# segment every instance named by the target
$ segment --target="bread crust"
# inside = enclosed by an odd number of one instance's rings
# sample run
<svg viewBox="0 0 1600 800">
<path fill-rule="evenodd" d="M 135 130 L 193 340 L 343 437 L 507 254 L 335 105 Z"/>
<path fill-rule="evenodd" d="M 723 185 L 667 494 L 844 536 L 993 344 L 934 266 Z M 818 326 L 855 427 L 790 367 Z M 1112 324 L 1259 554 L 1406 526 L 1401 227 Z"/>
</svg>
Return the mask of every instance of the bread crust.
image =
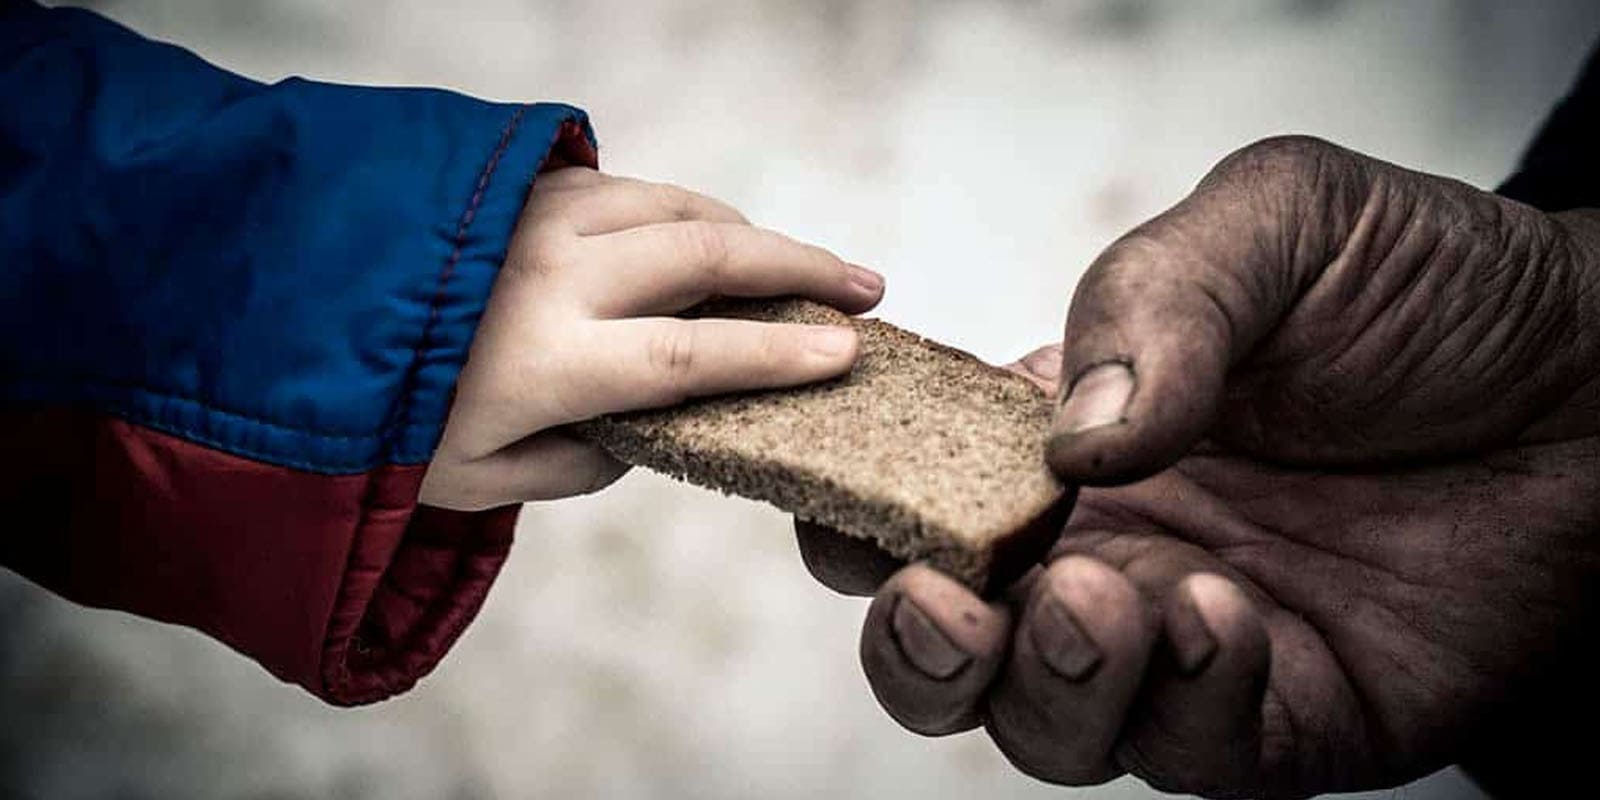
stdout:
<svg viewBox="0 0 1600 800">
<path fill-rule="evenodd" d="M 901 560 L 926 562 L 977 590 L 992 590 L 1022 574 L 1048 551 L 1070 511 L 1075 493 L 1059 482 L 1044 463 L 1043 448 L 1053 410 L 1047 396 L 1026 379 L 984 363 L 966 352 L 925 339 L 879 320 L 852 318 L 808 300 L 714 303 L 698 313 L 769 321 L 854 325 L 862 336 L 862 353 L 853 372 L 839 379 L 803 387 L 702 399 L 672 408 L 607 416 L 579 424 L 575 429 L 625 462 L 650 468 L 693 484 L 770 503 L 805 520 L 868 539 Z"/>
</svg>

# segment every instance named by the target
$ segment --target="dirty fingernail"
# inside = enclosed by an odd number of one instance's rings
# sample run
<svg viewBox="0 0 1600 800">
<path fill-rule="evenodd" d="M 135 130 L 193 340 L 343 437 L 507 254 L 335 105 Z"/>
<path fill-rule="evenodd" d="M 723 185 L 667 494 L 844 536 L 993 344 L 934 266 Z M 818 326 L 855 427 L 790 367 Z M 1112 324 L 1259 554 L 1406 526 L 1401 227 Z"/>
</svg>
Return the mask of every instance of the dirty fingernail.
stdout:
<svg viewBox="0 0 1600 800">
<path fill-rule="evenodd" d="M 1077 376 L 1068 390 L 1055 422 L 1055 432 L 1059 434 L 1076 434 L 1124 422 L 1127 409 L 1134 387 L 1134 375 L 1128 364 L 1120 362 L 1108 362 L 1094 366 Z"/>
<path fill-rule="evenodd" d="M 1217 641 L 1194 602 L 1191 594 L 1185 591 L 1168 613 L 1165 624 L 1167 637 L 1180 671 L 1186 675 L 1193 676 L 1205 668 L 1217 650 Z"/>
<path fill-rule="evenodd" d="M 1037 609 L 1030 633 L 1034 646 L 1049 669 L 1070 681 L 1081 682 L 1093 675 L 1102 660 L 1102 652 L 1082 629 L 1061 599 L 1052 593 L 1047 593 Z"/>
<path fill-rule="evenodd" d="M 973 658 L 958 648 L 936 625 L 928 615 L 907 598 L 902 597 L 897 602 L 892 618 L 892 629 L 901 652 L 918 671 L 935 680 L 946 680 L 958 674 Z"/>
</svg>

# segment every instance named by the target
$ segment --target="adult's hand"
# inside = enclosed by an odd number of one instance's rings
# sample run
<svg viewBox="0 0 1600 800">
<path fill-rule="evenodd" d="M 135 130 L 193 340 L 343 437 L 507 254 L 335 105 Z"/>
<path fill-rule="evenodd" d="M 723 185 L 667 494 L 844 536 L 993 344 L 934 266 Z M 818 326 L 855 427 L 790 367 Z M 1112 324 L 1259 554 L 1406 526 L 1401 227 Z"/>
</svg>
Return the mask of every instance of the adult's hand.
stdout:
<svg viewBox="0 0 1600 800">
<path fill-rule="evenodd" d="M 981 726 L 1022 771 L 1051 782 L 1092 785 L 1131 771 L 1159 788 L 1218 796 L 1291 796 L 1393 784 L 1530 739 L 1526 721 L 1590 702 L 1590 636 L 1600 604 L 1600 299 L 1600 214 L 1547 214 L 1448 180 L 1404 170 L 1313 139 L 1265 140 L 1227 157 L 1182 203 L 1114 243 L 1086 273 L 1071 306 L 1061 353 L 1036 352 L 1017 367 L 1065 396 L 1047 457 L 1063 478 L 1088 486 L 1051 558 L 999 600 L 985 601 L 923 565 L 902 568 L 879 587 L 862 632 L 861 659 L 879 702 L 908 729 L 936 736 Z M 885 564 L 824 532 L 801 528 L 801 545 L 817 577 L 844 590 L 870 584 Z M 1551 763 L 1529 765 L 1530 780 Z"/>
</svg>

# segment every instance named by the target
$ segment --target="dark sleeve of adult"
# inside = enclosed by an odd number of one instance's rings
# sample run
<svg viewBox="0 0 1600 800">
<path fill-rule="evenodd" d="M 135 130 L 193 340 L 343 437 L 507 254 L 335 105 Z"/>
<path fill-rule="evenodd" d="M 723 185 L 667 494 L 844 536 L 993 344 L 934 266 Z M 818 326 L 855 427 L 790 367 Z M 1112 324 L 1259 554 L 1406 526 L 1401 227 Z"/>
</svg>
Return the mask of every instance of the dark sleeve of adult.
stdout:
<svg viewBox="0 0 1600 800">
<path fill-rule="evenodd" d="M 1525 154 L 1517 171 L 1498 190 L 1498 194 L 1553 212 L 1576 208 L 1600 207 L 1600 42 L 1597 43 L 1575 87 L 1552 113 Z"/>
<path fill-rule="evenodd" d="M 1496 191 L 1500 194 L 1550 212 L 1600 206 L 1600 42 L 1597 42 L 1575 87 L 1552 112 L 1524 156 L 1516 172 Z M 1587 746 L 1581 738 L 1562 733 L 1564 727 L 1548 710 L 1559 705 L 1564 720 L 1582 719 L 1600 705 L 1600 697 L 1592 691 L 1581 697 L 1568 696 L 1514 713 L 1507 723 L 1516 733 L 1496 738 L 1462 760 L 1462 768 L 1493 797 L 1555 796 L 1572 780 L 1586 780 Z"/>
</svg>

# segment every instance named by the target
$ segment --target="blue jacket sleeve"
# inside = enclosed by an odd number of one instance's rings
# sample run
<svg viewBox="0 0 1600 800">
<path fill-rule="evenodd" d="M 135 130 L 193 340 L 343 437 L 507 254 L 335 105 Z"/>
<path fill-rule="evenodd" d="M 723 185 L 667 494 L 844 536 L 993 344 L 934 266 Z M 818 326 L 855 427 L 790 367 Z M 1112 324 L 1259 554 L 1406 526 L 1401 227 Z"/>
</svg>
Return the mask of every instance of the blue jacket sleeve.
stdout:
<svg viewBox="0 0 1600 800">
<path fill-rule="evenodd" d="M 310 471 L 337 474 L 427 461 L 439 435 L 454 380 L 531 181 L 554 147 L 575 161 L 592 161 L 592 144 L 582 112 L 562 105 L 503 106 L 437 90 L 349 87 L 292 79 L 267 86 L 218 69 L 182 49 L 149 41 L 89 12 L 0 0 L 0 379 L 0 402 L 90 408 L 241 456 Z"/>
<path fill-rule="evenodd" d="M 0 507 L 12 522 L 0 536 L 0 563 L 80 603 L 119 609 L 200 629 L 332 703 L 367 703 L 404 690 L 430 670 L 474 616 L 508 552 L 515 508 L 465 515 L 416 505 L 418 486 L 445 420 L 454 384 L 531 183 L 547 164 L 595 164 L 594 142 L 581 112 L 563 105 L 498 105 L 443 91 L 339 86 L 294 79 L 267 86 L 218 69 L 182 49 L 150 41 L 89 12 L 0 0 Z"/>
</svg>

